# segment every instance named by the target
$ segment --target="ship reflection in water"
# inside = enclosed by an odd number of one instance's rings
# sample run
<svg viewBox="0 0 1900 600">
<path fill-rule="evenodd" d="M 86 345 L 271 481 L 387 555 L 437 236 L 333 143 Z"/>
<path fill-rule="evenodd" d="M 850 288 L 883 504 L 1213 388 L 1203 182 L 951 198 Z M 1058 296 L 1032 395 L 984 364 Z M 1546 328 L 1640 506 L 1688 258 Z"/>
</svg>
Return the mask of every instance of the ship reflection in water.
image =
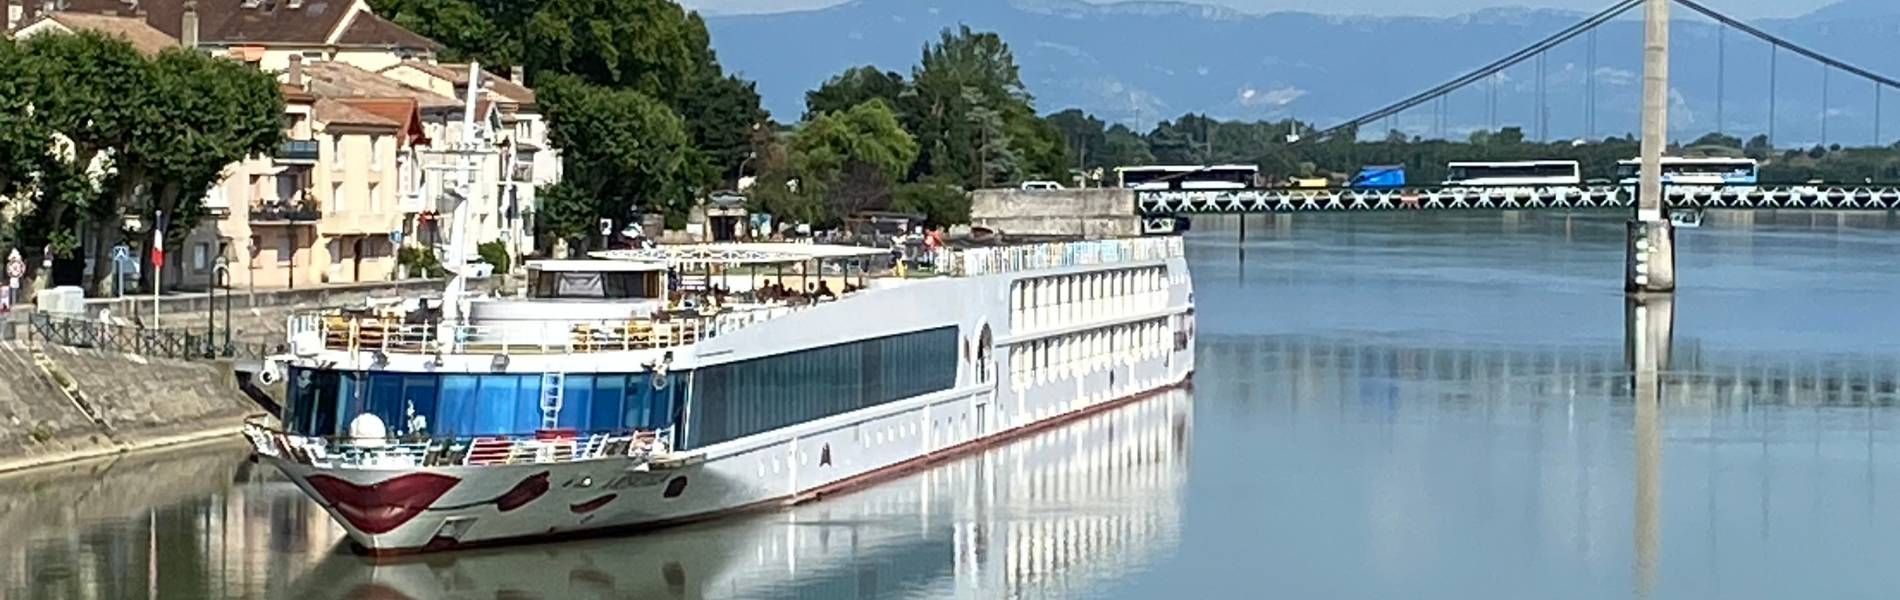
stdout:
<svg viewBox="0 0 1900 600">
<path fill-rule="evenodd" d="M 375 562 L 346 552 L 341 531 L 285 483 L 226 447 L 162 463 L 101 467 L 109 476 L 93 480 L 89 471 L 73 472 L 67 502 L 31 502 L 36 511 L 7 511 L 5 531 L 30 531 L 36 539 L 24 549 L 6 549 L 0 597 L 73 598 L 270 597 L 379 600 L 455 598 L 678 598 L 1075 597 L 1133 574 L 1177 548 L 1191 429 L 1192 394 L 1177 389 L 905 477 L 785 510 L 764 512 L 633 536 L 467 551 Z M 156 474 L 178 490 L 152 490 L 144 484 Z M 172 508 L 150 510 L 154 499 Z M 72 528 L 47 527 L 64 519 Z"/>
</svg>

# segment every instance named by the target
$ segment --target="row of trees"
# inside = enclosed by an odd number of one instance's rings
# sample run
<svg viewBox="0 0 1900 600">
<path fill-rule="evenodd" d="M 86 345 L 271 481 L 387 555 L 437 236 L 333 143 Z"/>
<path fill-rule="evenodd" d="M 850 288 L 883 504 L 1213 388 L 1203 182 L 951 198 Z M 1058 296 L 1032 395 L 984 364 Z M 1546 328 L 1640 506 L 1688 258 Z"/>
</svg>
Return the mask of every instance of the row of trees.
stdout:
<svg viewBox="0 0 1900 600">
<path fill-rule="evenodd" d="M 826 224 L 862 210 L 895 210 L 922 214 L 935 224 L 967 223 L 969 207 L 962 190 L 1011 184 L 1032 179 L 1066 179 L 1068 158 L 1061 134 L 1051 121 L 1038 117 L 1008 45 L 995 33 L 972 31 L 968 26 L 942 32 L 938 40 L 925 46 L 909 77 L 867 66 L 848 69 L 808 93 L 802 122 L 775 137 L 759 159 L 759 183 L 753 195 L 759 209 L 801 221 Z"/>
<path fill-rule="evenodd" d="M 206 211 L 203 200 L 231 163 L 274 149 L 282 140 L 283 99 L 274 78 L 236 62 L 177 47 L 149 57 L 121 39 L 93 33 L 40 35 L 20 42 L 0 38 L 0 200 L 0 246 L 20 248 L 30 255 L 48 247 L 56 260 L 105 256 L 110 246 L 126 242 L 149 256 L 151 225 L 160 211 L 175 225 L 166 231 L 170 247 L 177 247 Z M 112 270 L 95 268 L 94 291 L 106 288 Z M 129 216 L 144 224 L 137 230 L 127 228 Z"/>
<path fill-rule="evenodd" d="M 1202 164 L 1235 163 L 1258 165 L 1263 176 L 1273 181 L 1294 177 L 1348 177 L 1367 165 L 1405 165 L 1412 182 L 1440 181 L 1446 174 L 1446 164 L 1454 161 L 1579 160 L 1588 178 L 1614 178 L 1616 162 L 1637 156 L 1641 145 L 1633 135 L 1583 142 L 1534 142 L 1518 126 L 1470 133 L 1463 141 L 1427 140 L 1392 131 L 1380 141 L 1357 141 L 1351 133 L 1328 140 L 1290 141 L 1292 135 L 1316 130 L 1311 124 L 1295 121 L 1222 121 L 1192 112 L 1141 134 L 1121 124 L 1109 125 L 1083 111 L 1070 109 L 1046 117 L 1060 131 L 1076 170 L 1100 170 L 1111 179 L 1113 167 L 1143 164 Z M 1867 148 L 1815 147 L 1804 149 L 1776 149 L 1765 134 L 1746 139 L 1722 134 L 1709 134 L 1685 144 L 1672 145 L 1669 156 L 1744 156 L 1761 160 L 1763 181 L 1792 182 L 1819 179 L 1832 182 L 1900 181 L 1900 146 Z"/>
</svg>

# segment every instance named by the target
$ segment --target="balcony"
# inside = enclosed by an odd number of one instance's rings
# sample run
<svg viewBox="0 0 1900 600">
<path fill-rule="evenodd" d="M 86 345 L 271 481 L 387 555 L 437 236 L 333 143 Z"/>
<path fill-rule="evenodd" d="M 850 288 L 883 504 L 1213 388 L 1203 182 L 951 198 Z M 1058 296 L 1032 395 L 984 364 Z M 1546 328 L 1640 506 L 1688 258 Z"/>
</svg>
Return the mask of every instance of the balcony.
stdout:
<svg viewBox="0 0 1900 600">
<path fill-rule="evenodd" d="M 524 162 L 513 165 L 513 169 L 511 175 L 511 180 L 518 182 L 533 182 L 533 164 Z"/>
<path fill-rule="evenodd" d="M 274 155 L 275 160 L 280 163 L 313 164 L 317 162 L 319 157 L 319 143 L 314 140 L 287 140 L 280 145 Z"/>
<path fill-rule="evenodd" d="M 293 201 L 275 200 L 268 200 L 252 205 L 250 212 L 250 222 L 254 225 L 278 224 L 282 225 L 313 224 L 321 218 L 318 204 L 313 200 L 301 198 Z"/>
</svg>

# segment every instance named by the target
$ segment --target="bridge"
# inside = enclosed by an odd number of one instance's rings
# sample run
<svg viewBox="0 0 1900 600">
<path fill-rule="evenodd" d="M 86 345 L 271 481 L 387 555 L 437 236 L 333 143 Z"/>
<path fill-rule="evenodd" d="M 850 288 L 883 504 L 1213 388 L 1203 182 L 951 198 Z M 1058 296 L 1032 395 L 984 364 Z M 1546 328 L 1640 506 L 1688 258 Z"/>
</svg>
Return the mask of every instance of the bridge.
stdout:
<svg viewBox="0 0 1900 600">
<path fill-rule="evenodd" d="M 1441 136 L 1444 131 L 1445 105 L 1450 94 L 1483 83 L 1489 98 L 1488 112 L 1496 130 L 1496 91 L 1501 73 L 1520 64 L 1535 60 L 1537 99 L 1535 125 L 1538 139 L 1548 139 L 1545 55 L 1556 47 L 1588 33 L 1591 65 L 1586 110 L 1592 136 L 1595 129 L 1595 31 L 1638 6 L 1644 7 L 1643 80 L 1641 138 L 1642 177 L 1637 185 L 1566 185 L 1542 187 L 1462 187 L 1428 186 L 1404 189 L 1345 189 L 1265 188 L 1230 190 L 1173 189 L 1135 192 L 1134 207 L 1145 233 L 1182 232 L 1191 215 L 1222 214 L 1436 210 L 1545 210 L 1632 209 L 1624 289 L 1633 293 L 1673 293 L 1676 281 L 1674 245 L 1675 223 L 1696 224 L 1704 210 L 1853 210 L 1886 211 L 1900 209 L 1900 184 L 1865 183 L 1860 185 L 1778 184 L 1723 187 L 1665 185 L 1660 162 L 1667 147 L 1669 107 L 1673 90 L 1669 83 L 1670 6 L 1678 4 L 1720 25 L 1716 113 L 1721 115 L 1725 88 L 1727 32 L 1733 29 L 1770 45 L 1769 145 L 1772 149 L 1780 56 L 1784 51 L 1820 64 L 1823 72 L 1821 124 L 1823 146 L 1828 136 L 1830 77 L 1837 71 L 1873 84 L 1873 139 L 1880 142 L 1881 106 L 1885 89 L 1900 88 L 1900 82 L 1830 57 L 1720 13 L 1693 0 L 1618 0 L 1614 5 L 1525 48 L 1458 77 L 1302 139 L 1288 140 L 1294 144 L 1338 138 L 1356 142 L 1361 127 L 1385 120 L 1388 124 L 1411 109 L 1435 104 L 1434 122 Z M 1246 220 L 1242 218 L 1238 234 L 1244 241 Z M 1718 134 L 1724 118 L 1717 116 Z"/>
<path fill-rule="evenodd" d="M 1145 218 L 1165 218 L 1202 214 L 1231 214 L 1442 210 L 1550 210 L 1635 209 L 1635 190 L 1626 186 L 1549 186 L 1545 187 L 1428 187 L 1393 189 L 1322 189 L 1268 188 L 1214 191 L 1136 191 L 1136 211 Z M 1795 185 L 1732 187 L 1710 186 L 1666 186 L 1664 206 L 1671 211 L 1710 210 L 1856 210 L 1883 211 L 1900 210 L 1900 185 L 1868 185 L 1852 186 Z M 1165 222 L 1155 228 L 1167 228 Z"/>
</svg>

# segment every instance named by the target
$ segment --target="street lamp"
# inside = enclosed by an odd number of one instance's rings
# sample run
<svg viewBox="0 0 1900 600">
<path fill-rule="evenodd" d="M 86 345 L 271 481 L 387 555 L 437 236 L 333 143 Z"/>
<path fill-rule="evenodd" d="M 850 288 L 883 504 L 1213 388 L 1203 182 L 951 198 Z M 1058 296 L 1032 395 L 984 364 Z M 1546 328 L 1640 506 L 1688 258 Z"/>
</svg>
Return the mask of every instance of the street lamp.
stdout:
<svg viewBox="0 0 1900 600">
<path fill-rule="evenodd" d="M 735 184 L 744 178 L 745 174 L 745 169 L 748 164 L 757 157 L 757 151 L 749 151 L 747 156 L 741 162 L 736 173 Z M 736 184 L 734 188 L 738 187 Z"/>
</svg>

